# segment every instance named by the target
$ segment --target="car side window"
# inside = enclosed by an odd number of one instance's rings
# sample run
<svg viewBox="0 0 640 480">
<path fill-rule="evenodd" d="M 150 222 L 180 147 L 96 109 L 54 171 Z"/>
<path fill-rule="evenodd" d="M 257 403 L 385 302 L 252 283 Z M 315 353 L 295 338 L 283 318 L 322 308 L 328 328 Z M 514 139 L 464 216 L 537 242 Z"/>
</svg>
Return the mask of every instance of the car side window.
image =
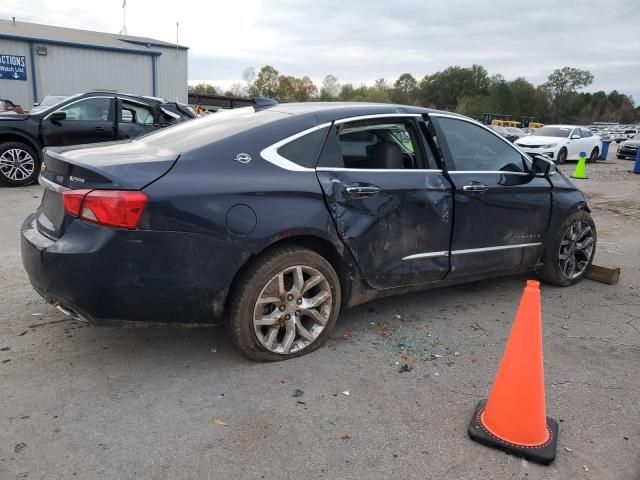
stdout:
<svg viewBox="0 0 640 480">
<path fill-rule="evenodd" d="M 135 123 L 139 125 L 154 125 L 154 118 L 153 111 L 149 108 L 141 105 L 128 102 L 122 102 L 121 118 L 118 120 L 127 123 Z"/>
<path fill-rule="evenodd" d="M 451 156 L 445 161 L 448 170 L 463 171 L 496 171 L 527 172 L 525 161 L 521 154 L 504 140 L 482 127 L 467 121 L 441 117 L 436 120 L 443 131 Z"/>
<path fill-rule="evenodd" d="M 591 132 L 587 129 L 581 129 L 581 134 L 582 138 L 592 137 L 593 136 Z"/>
<path fill-rule="evenodd" d="M 107 121 L 111 118 L 110 111 L 112 107 L 111 97 L 95 97 L 81 100 L 58 110 L 66 113 L 66 120 L 73 121 Z"/>
<path fill-rule="evenodd" d="M 323 143 L 326 138 L 328 127 L 313 131 L 294 140 L 278 148 L 277 153 L 286 159 L 303 167 L 310 168 L 314 168 Z"/>
<path fill-rule="evenodd" d="M 318 164 L 319 167 L 336 167 L 350 169 L 407 169 L 424 168 L 424 160 L 420 146 L 418 129 L 413 119 L 390 119 L 384 118 L 364 121 L 344 123 L 333 127 L 324 148 Z"/>
</svg>

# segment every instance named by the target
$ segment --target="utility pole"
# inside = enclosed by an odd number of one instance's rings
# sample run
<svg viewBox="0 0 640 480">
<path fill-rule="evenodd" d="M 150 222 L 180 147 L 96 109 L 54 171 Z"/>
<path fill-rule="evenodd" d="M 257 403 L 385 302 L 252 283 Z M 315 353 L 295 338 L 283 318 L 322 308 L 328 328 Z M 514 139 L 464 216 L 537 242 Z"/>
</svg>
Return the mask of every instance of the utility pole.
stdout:
<svg viewBox="0 0 640 480">
<path fill-rule="evenodd" d="M 123 12 L 123 26 L 119 33 L 121 35 L 128 35 L 128 33 L 126 25 L 126 0 L 123 0 L 122 8 Z"/>
</svg>

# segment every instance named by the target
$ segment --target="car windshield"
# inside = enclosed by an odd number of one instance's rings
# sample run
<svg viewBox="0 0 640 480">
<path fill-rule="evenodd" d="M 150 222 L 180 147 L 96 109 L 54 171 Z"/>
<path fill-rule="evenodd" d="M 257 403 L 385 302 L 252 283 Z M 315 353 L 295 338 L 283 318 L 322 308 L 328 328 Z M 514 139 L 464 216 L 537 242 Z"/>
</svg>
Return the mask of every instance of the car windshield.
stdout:
<svg viewBox="0 0 640 480">
<path fill-rule="evenodd" d="M 640 140 L 640 134 L 638 134 L 633 137 L 631 138 L 634 140 Z"/>
<path fill-rule="evenodd" d="M 525 133 L 522 130 L 516 127 L 507 127 L 507 130 L 511 132 L 520 134 Z"/>
<path fill-rule="evenodd" d="M 547 127 L 545 126 L 535 131 L 531 136 L 538 136 L 557 137 L 564 138 L 569 137 L 570 133 L 572 129 L 567 127 Z"/>
</svg>

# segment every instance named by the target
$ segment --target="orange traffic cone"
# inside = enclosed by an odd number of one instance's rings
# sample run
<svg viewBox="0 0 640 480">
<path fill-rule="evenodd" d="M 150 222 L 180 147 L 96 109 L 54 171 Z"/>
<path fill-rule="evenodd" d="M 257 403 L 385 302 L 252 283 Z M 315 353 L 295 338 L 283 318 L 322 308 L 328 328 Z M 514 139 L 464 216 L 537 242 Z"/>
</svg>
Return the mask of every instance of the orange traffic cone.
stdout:
<svg viewBox="0 0 640 480">
<path fill-rule="evenodd" d="M 558 424 L 546 415 L 544 384 L 540 291 L 539 282 L 528 280 L 526 285 L 504 354 L 488 400 L 479 403 L 468 430 L 469 436 L 474 440 L 542 464 L 549 464 L 555 459 L 558 431 Z"/>
</svg>

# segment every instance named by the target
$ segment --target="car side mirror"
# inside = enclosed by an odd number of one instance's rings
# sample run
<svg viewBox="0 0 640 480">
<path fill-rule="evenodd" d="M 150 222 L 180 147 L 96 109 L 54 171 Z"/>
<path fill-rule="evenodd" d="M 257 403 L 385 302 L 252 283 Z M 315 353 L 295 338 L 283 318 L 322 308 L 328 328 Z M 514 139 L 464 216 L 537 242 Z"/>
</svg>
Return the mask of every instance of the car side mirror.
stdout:
<svg viewBox="0 0 640 480">
<path fill-rule="evenodd" d="M 557 170 L 556 166 L 551 160 L 539 155 L 533 155 L 532 158 L 532 175 L 537 176 L 541 175 L 545 178 L 547 178 L 553 173 Z"/>
<path fill-rule="evenodd" d="M 579 139 L 582 137 L 579 135 L 573 135 L 572 134 L 571 139 Z"/>
<path fill-rule="evenodd" d="M 54 123 L 58 124 L 62 121 L 66 119 L 66 112 L 62 111 L 57 111 L 53 113 L 49 116 L 49 120 Z"/>
</svg>

